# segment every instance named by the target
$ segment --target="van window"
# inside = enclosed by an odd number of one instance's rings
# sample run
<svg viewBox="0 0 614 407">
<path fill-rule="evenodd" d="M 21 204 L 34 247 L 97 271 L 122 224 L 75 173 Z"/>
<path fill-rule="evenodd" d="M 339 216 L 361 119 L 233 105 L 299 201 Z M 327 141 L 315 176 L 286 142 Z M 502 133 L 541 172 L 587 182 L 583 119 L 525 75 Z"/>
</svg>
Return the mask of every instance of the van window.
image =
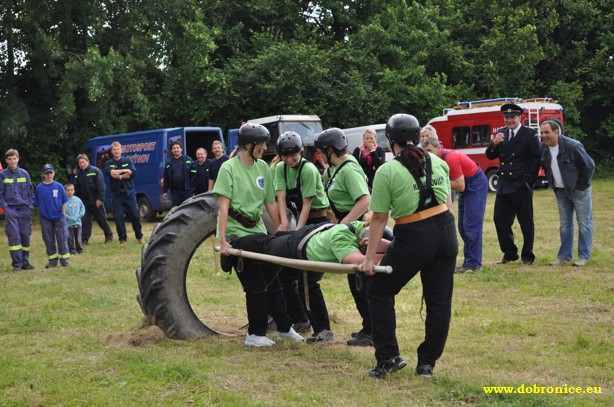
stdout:
<svg viewBox="0 0 614 407">
<path fill-rule="evenodd" d="M 477 126 L 473 126 L 472 131 L 472 140 L 471 142 L 473 146 L 479 146 L 488 145 L 490 142 L 490 125 L 481 125 Z"/>
<path fill-rule="evenodd" d="M 470 128 L 467 126 L 463 127 L 457 127 L 453 128 L 452 137 L 452 144 L 453 148 L 460 148 L 465 147 L 469 145 L 469 140 Z"/>
</svg>

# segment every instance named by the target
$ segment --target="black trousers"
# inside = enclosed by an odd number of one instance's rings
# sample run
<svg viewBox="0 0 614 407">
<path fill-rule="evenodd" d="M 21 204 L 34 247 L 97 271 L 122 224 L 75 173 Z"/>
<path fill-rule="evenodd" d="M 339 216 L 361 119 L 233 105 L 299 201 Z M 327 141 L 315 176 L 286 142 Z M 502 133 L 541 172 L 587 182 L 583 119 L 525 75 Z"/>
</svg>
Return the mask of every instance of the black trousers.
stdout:
<svg viewBox="0 0 614 407">
<path fill-rule="evenodd" d="M 247 314 L 249 327 L 248 334 L 254 334 L 260 336 L 266 335 L 268 323 L 268 315 L 272 317 L 276 324 L 278 332 L 288 332 L 292 326 L 292 322 L 286 311 L 286 306 L 281 284 L 278 277 L 280 267 L 267 263 L 243 258 L 240 272 L 237 266 L 238 261 L 237 257 L 232 256 L 231 258 L 237 275 L 245 293 Z M 234 243 L 233 247 L 238 247 Z"/>
<path fill-rule="evenodd" d="M 520 257 L 524 260 L 534 261 L 535 257 L 533 252 L 534 238 L 533 197 L 533 190 L 522 186 L 519 190 L 512 194 L 501 195 L 497 194 L 495 202 L 493 219 L 495 224 L 501 251 L 504 253 L 504 258 L 510 260 L 514 260 L 518 259 L 518 248 L 514 242 L 514 238 L 512 227 L 515 218 L 517 218 L 523 235 L 523 245 Z"/>
<path fill-rule="evenodd" d="M 107 220 L 106 212 L 103 204 L 99 207 L 94 204 L 85 205 L 85 212 L 82 218 L 82 241 L 86 241 L 86 242 L 90 239 L 92 231 L 92 216 L 99 226 L 103 231 L 106 238 L 111 237 L 113 234 L 110 226 Z"/>
<path fill-rule="evenodd" d="M 304 281 L 303 274 L 300 270 L 284 267 L 280 274 L 280 279 L 292 280 L 297 288 L 295 292 L 291 290 L 290 295 L 297 293 L 300 301 L 301 309 L 306 311 L 308 317 L 316 334 L 326 329 L 330 330 L 330 320 L 325 300 L 319 282 L 325 273 L 307 271 L 307 287 L 309 299 L 309 307 L 307 307 L 304 291 Z M 298 259 L 297 249 L 302 239 L 314 229 L 318 227 L 319 223 L 308 225 L 295 232 L 287 232 L 274 236 L 259 234 L 243 237 L 232 243 L 234 248 L 288 258 Z M 289 304 L 287 296 L 285 304 Z"/>
<path fill-rule="evenodd" d="M 367 292 L 372 323 L 372 331 L 376 358 L 379 362 L 400 355 L 396 335 L 395 297 L 406 284 L 420 271 L 424 298 L 426 305 L 425 338 L 418 348 L 418 363 L 434 365 L 442 353 L 447 339 L 451 316 L 451 306 L 453 287 L 453 277 L 458 251 L 458 243 L 453 215 L 448 211 L 441 214 L 413 223 L 394 226 L 394 238 L 380 264 L 393 266 L 392 274 L 377 274 L 370 278 Z"/>
</svg>

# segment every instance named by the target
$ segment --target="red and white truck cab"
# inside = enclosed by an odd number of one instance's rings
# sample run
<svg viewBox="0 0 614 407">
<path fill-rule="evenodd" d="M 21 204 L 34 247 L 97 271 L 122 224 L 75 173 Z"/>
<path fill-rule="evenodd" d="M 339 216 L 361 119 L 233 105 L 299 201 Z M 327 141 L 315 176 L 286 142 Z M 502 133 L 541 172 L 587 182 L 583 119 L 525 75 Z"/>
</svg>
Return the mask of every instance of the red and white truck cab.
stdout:
<svg viewBox="0 0 614 407">
<path fill-rule="evenodd" d="M 489 190 L 495 192 L 498 179 L 497 171 L 499 166 L 499 160 L 489 160 L 485 154 L 486 149 L 499 128 L 505 127 L 503 117 L 500 109 L 503 104 L 514 103 L 523 108 L 521 119 L 522 124 L 537 131 L 537 138 L 540 134 L 540 126 L 544 120 L 551 118 L 557 118 L 563 122 L 563 109 L 561 105 L 549 98 L 522 99 L 518 98 L 500 98 L 465 102 L 460 102 L 452 108 L 445 109 L 442 116 L 433 118 L 428 123 L 436 129 L 438 136 L 445 148 L 461 151 L 478 163 L 488 178 Z M 539 178 L 542 183 L 546 182 L 541 168 Z"/>
</svg>

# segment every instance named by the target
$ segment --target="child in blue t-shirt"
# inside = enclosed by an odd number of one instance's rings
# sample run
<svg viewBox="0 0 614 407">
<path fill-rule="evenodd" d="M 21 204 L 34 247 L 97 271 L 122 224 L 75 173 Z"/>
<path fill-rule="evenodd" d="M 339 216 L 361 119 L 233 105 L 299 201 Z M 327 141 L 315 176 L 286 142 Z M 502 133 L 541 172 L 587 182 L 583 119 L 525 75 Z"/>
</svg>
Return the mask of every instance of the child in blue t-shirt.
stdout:
<svg viewBox="0 0 614 407">
<path fill-rule="evenodd" d="M 44 268 L 52 268 L 57 267 L 59 259 L 61 266 L 68 266 L 70 256 L 68 248 L 67 239 L 68 234 L 65 215 L 68 198 L 63 186 L 54 180 L 55 171 L 53 165 L 47 163 L 43 168 L 43 181 L 36 187 L 34 195 L 34 205 L 39 207 L 40 211 L 40 220 L 42 235 L 46 248 L 48 259 L 48 263 Z"/>
<path fill-rule="evenodd" d="M 85 213 L 85 206 L 79 197 L 74 196 L 75 190 L 74 184 L 68 183 L 64 185 L 68 199 L 66 207 L 66 220 L 68 231 L 68 247 L 71 255 L 80 254 L 83 252 L 81 220 Z"/>
</svg>

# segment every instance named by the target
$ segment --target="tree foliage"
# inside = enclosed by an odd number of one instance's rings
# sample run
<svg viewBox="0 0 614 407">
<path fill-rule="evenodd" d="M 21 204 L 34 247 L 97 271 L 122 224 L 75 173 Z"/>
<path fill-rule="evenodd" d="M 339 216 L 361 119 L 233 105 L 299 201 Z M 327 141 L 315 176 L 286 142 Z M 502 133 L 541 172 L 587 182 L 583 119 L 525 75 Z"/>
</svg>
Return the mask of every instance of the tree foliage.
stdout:
<svg viewBox="0 0 614 407">
<path fill-rule="evenodd" d="M 322 0 L 247 0 L 241 3 L 218 0 L 3 0 L 0 4 L 0 151 L 17 146 L 22 152 L 22 164 L 37 166 L 45 162 L 69 164 L 88 138 L 99 135 L 171 126 L 219 125 L 225 129 L 236 127 L 241 119 L 286 113 L 318 114 L 326 126 L 348 127 L 381 122 L 395 112 L 412 112 L 423 124 L 457 101 L 498 97 L 554 97 L 565 107 L 566 133 L 584 141 L 598 161 L 614 156 L 614 122 L 612 96 L 614 89 L 614 12 L 610 0 L 556 0 L 507 2 L 478 0 Z"/>
</svg>

